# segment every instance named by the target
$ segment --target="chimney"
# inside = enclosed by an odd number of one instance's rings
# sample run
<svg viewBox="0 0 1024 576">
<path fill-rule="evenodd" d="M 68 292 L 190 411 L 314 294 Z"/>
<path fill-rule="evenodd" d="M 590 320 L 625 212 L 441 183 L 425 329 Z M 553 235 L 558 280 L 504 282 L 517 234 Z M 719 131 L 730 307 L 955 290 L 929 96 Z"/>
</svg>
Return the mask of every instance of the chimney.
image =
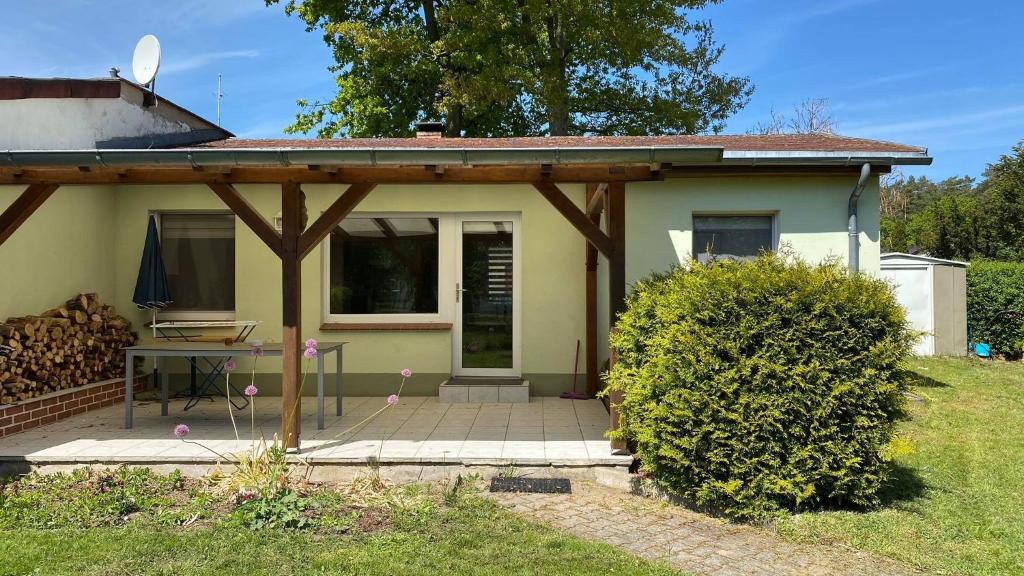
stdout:
<svg viewBox="0 0 1024 576">
<path fill-rule="evenodd" d="M 443 123 L 434 121 L 425 121 L 416 123 L 416 138 L 430 138 L 439 139 L 443 137 L 444 125 Z"/>
</svg>

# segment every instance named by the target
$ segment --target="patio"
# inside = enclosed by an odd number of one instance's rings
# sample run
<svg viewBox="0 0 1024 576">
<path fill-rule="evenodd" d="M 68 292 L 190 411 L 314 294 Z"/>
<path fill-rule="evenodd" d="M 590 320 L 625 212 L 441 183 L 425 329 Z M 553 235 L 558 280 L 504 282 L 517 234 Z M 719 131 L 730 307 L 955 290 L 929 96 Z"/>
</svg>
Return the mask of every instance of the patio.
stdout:
<svg viewBox="0 0 1024 576">
<path fill-rule="evenodd" d="M 523 465 L 626 466 L 632 457 L 611 455 L 607 438 L 608 414 L 599 400 L 570 400 L 553 397 L 535 397 L 527 404 L 440 403 L 437 397 L 403 397 L 397 405 L 359 428 L 350 429 L 387 404 L 384 397 L 346 397 L 342 418 L 328 412 L 325 430 L 317 431 L 315 399 L 307 399 L 302 405 L 302 459 L 318 464 L 362 464 L 379 455 L 382 463 Z M 180 422 L 192 428 L 188 438 L 224 455 L 249 448 L 250 411 L 234 412 L 241 442 L 235 440 L 224 399 L 204 401 L 185 413 L 183 398 L 170 402 L 170 416 L 160 417 L 160 402 L 136 402 L 134 429 L 124 429 L 124 404 L 118 404 L 0 439 L 0 462 L 24 462 L 32 464 L 125 463 L 213 464 L 218 457 L 202 447 L 175 439 L 171 429 Z M 255 424 L 269 438 L 280 429 L 281 419 L 280 397 L 256 397 Z"/>
</svg>

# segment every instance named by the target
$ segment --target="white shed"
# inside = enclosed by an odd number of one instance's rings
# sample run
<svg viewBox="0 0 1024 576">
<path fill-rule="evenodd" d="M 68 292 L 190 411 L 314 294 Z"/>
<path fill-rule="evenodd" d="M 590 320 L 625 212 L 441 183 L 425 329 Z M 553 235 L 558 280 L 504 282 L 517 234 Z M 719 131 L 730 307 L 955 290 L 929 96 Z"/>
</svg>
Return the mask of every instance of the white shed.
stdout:
<svg viewBox="0 0 1024 576">
<path fill-rule="evenodd" d="M 923 356 L 944 355 L 965 355 L 967 350 L 966 289 L 966 269 L 968 263 L 902 253 L 887 253 L 881 255 L 881 276 L 894 284 L 897 299 L 906 310 L 912 327 L 926 333 L 916 344 L 914 350 L 915 354 Z"/>
</svg>

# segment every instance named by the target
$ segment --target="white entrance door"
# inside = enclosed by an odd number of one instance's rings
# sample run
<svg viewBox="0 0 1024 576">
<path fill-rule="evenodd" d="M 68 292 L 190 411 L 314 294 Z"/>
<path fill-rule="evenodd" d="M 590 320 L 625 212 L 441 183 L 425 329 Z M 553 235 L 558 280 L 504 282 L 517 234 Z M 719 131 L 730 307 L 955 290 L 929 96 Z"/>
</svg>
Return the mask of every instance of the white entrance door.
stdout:
<svg viewBox="0 0 1024 576">
<path fill-rule="evenodd" d="M 520 284 L 520 218 L 518 214 L 467 214 L 456 217 L 456 259 L 455 322 L 453 328 L 453 374 L 462 376 L 521 377 Z"/>
</svg>

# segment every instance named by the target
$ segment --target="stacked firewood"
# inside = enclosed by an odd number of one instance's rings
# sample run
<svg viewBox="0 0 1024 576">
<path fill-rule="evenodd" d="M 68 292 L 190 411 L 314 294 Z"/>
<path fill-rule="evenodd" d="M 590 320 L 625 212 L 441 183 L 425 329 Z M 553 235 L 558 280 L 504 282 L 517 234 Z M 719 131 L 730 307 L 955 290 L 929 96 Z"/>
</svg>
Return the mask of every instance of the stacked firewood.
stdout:
<svg viewBox="0 0 1024 576">
<path fill-rule="evenodd" d="M 13 317 L 0 324 L 0 404 L 8 404 L 56 391 L 107 379 L 123 377 L 125 370 L 125 355 L 122 348 L 136 344 L 138 338 L 129 321 L 117 313 L 114 307 L 102 304 L 96 294 L 81 294 L 62 305 L 35 316 Z"/>
</svg>

